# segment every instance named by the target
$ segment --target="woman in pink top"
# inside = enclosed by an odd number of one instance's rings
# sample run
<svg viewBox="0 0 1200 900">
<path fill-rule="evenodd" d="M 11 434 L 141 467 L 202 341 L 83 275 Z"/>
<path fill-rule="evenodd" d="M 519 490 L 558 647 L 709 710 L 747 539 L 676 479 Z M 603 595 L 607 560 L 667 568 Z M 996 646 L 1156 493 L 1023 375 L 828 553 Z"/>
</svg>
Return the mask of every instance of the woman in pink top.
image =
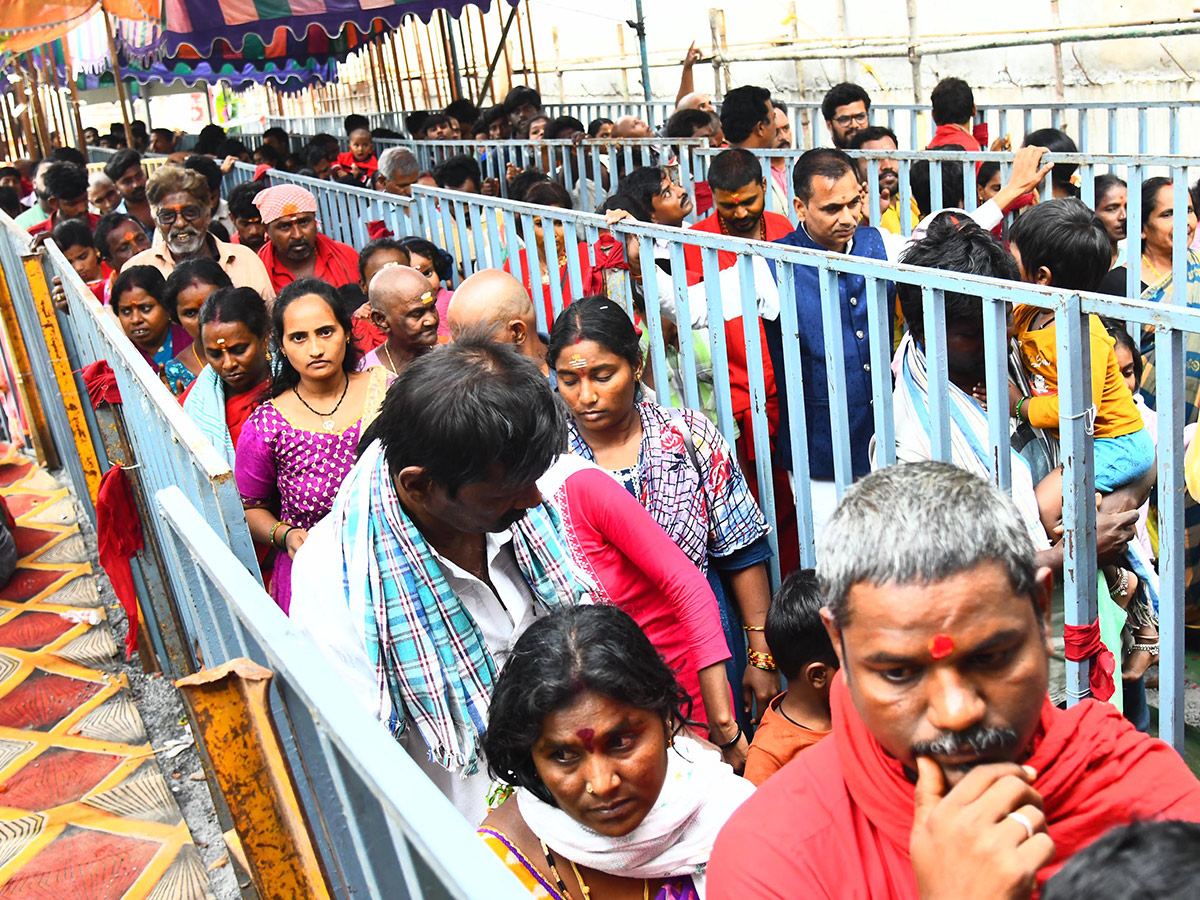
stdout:
<svg viewBox="0 0 1200 900">
<path fill-rule="evenodd" d="M 603 469 L 577 456 L 564 454 L 538 481 L 539 488 L 560 513 L 572 558 L 597 587 L 593 594 L 598 601 L 618 606 L 636 621 L 694 701 L 694 718 L 709 729 L 712 741 L 722 746 L 724 760 L 740 773 L 748 747 L 735 719 L 732 696 L 724 664 L 731 655 L 721 625 L 717 603 L 705 577 L 637 500 Z"/>
</svg>

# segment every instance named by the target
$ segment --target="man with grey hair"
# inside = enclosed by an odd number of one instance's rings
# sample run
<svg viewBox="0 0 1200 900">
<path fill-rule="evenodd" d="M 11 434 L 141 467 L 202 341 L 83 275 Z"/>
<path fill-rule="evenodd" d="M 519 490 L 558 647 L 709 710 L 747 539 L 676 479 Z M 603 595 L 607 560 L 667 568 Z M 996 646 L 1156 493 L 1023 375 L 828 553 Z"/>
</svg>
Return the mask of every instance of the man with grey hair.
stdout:
<svg viewBox="0 0 1200 900">
<path fill-rule="evenodd" d="M 255 289 L 270 304 L 275 295 L 267 270 L 258 255 L 248 247 L 223 242 L 208 231 L 212 216 L 211 196 L 208 182 L 202 173 L 193 170 L 169 164 L 159 167 L 148 180 L 146 193 L 161 238 L 158 243 L 127 260 L 126 266 L 148 265 L 156 268 L 168 278 L 177 264 L 186 260 L 205 257 L 214 259 L 229 276 L 235 287 L 249 287 Z"/>
<path fill-rule="evenodd" d="M 379 158 L 377 171 L 374 177 L 374 185 L 377 190 L 400 196 L 411 197 L 411 187 L 419 178 L 419 163 L 413 151 L 402 147 L 394 147 L 385 151 Z"/>
<path fill-rule="evenodd" d="M 947 463 L 921 462 L 897 465 L 871 474 L 849 489 L 819 541 L 817 570 L 825 603 L 821 614 L 841 665 L 830 694 L 834 738 L 815 745 L 766 782 L 731 818 L 717 839 L 708 870 L 708 899 L 796 897 L 800 884 L 807 898 L 869 897 L 873 900 L 1029 898 L 1071 855 L 1113 827 L 1143 818 L 1200 821 L 1200 784 L 1171 746 L 1136 731 L 1114 707 L 1091 698 L 1062 710 L 1047 700 L 1051 570 L 1036 567 L 1032 539 L 1016 506 L 985 479 Z"/>
</svg>

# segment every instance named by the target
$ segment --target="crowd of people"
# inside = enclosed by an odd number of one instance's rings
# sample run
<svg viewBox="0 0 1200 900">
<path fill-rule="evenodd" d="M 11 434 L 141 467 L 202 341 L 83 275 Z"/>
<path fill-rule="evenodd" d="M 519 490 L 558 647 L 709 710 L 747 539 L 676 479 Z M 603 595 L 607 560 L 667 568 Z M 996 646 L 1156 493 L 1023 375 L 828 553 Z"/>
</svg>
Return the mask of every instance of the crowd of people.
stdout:
<svg viewBox="0 0 1200 900">
<path fill-rule="evenodd" d="M 819 897 L 1085 897 L 1091 867 L 1129 865 L 1118 846 L 1164 855 L 1196 835 L 1200 814 L 1200 785 L 1172 749 L 1147 736 L 1146 672 L 1157 656 L 1154 344 L 1093 316 L 1090 331 L 1100 619 L 1062 632 L 1054 625 L 1064 558 L 1062 471 L 1057 452 L 1059 345 L 1053 314 L 1025 305 L 1011 311 L 1012 377 L 1004 397 L 987 396 L 983 301 L 945 291 L 944 386 L 929 375 L 921 288 L 892 283 L 896 466 L 878 469 L 867 279 L 839 272 L 831 298 L 815 267 L 754 259 L 755 316 L 743 312 L 736 253 L 720 251 L 713 272 L 695 244 L 683 247 L 690 322 L 678 314 L 669 247 L 603 235 L 604 253 L 571 244 L 549 210 L 580 206 L 564 169 L 508 166 L 506 195 L 548 210 L 499 260 L 481 236 L 399 236 L 375 221 L 362 248 L 330 238 L 314 193 L 271 172 L 288 171 L 409 197 L 416 182 L 473 194 L 497 194 L 473 153 L 452 154 L 428 173 L 403 146 L 377 154 L 373 139 L 393 136 L 352 114 L 342 142 L 320 134 L 297 151 L 294 136 L 273 127 L 254 151 L 210 125 L 187 153 L 171 131 L 140 129 L 93 174 L 72 148 L 0 168 L 0 203 L 37 245 L 49 238 L 234 471 L 267 590 L 346 688 L 387 729 L 535 896 L 681 898 L 785 897 L 804 887 Z M 675 111 L 656 131 L 641 119 L 547 119 L 538 92 L 522 86 L 485 111 L 463 100 L 405 123 L 416 141 L 650 137 L 706 139 L 721 150 L 690 195 L 648 149 L 620 172 L 587 172 L 607 193 L 600 210 L 610 226 L 621 219 L 1071 290 L 1125 292 L 1129 243 L 1124 181 L 1097 179 L 1094 210 L 1081 203 L 1073 166 L 1042 165 L 1043 154 L 1073 150 L 1069 135 L 1048 129 L 1026 135 L 1009 168 L 978 166 L 975 210 L 965 210 L 961 164 L 943 165 L 940 210 L 933 207 L 928 164 L 911 166 L 912 208 L 899 210 L 899 166 L 878 163 L 879 206 L 869 209 L 865 161 L 845 151 L 898 149 L 896 134 L 870 123 L 870 95 L 855 83 L 833 86 L 820 109 L 833 145 L 773 161 L 768 179 L 754 152 L 792 147 L 787 107 L 757 85 L 729 90 L 719 105 L 693 88 L 689 51 Z M 1140 227 L 1144 300 L 1173 300 L 1171 182 L 1145 181 Z M 967 83 L 947 77 L 932 92 L 933 148 L 1012 150 L 1008 135 L 989 142 Z M 1011 497 L 992 488 L 987 404 L 1004 403 L 1014 424 Z M 642 284 L 656 278 L 669 368 L 651 380 Z M 817 542 L 817 570 L 801 569 L 793 490 L 806 485 Z M 934 463 L 930 392 L 948 393 L 952 459 Z M 1200 594 L 1200 503 L 1186 501 L 1188 599 Z M 847 412 L 852 486 L 839 500 L 832 403 Z M 770 460 L 757 459 L 749 371 L 762 367 Z M 1091 662 L 1093 699 L 1066 709 L 1065 657 Z M 634 312 L 605 294 L 595 257 L 629 272 Z M 690 342 L 699 380 L 699 409 L 683 408 L 682 342 Z M 791 446 L 788 392 L 802 384 L 807 453 Z M 800 371 L 785 367 L 782 305 L 796 307 Z M 716 428 L 716 384 L 729 384 L 736 440 Z M 770 524 L 760 506 L 759 464 L 771 473 L 778 517 Z M 235 160 L 258 163 L 255 179 L 226 191 L 225 175 Z M 1200 255 L 1188 250 L 1187 305 L 1200 305 Z M 709 346 L 723 327 L 729 370 L 714 372 Z M 828 372 L 827 340 L 841 340 L 845 372 Z M 710 322 L 706 290 L 720 283 L 723 322 Z M 784 581 L 771 596 L 772 525 Z M 125 143 L 117 129 L 87 142 L 115 148 Z M 1187 424 L 1200 415 L 1189 369 Z M 571 295 L 573 263 L 583 270 L 584 295 Z M 143 152 L 168 157 L 147 176 Z M 565 308 L 554 316 L 552 280 Z M 1054 196 L 1036 194 L 1048 174 Z"/>
</svg>

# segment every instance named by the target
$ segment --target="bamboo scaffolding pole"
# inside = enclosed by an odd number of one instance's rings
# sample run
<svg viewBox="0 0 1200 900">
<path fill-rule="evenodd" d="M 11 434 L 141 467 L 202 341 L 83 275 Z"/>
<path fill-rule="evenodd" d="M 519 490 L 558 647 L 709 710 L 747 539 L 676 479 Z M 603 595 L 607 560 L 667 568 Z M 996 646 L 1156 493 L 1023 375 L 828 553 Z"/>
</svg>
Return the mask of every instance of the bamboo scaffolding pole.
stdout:
<svg viewBox="0 0 1200 900">
<path fill-rule="evenodd" d="M 13 158 L 18 158 L 27 154 L 25 138 L 21 128 L 19 118 L 14 113 L 13 96 L 5 94 L 2 99 L 12 146 Z"/>
<path fill-rule="evenodd" d="M 375 101 L 375 112 L 384 112 L 385 108 L 383 88 L 381 87 L 379 78 L 371 77 L 375 69 L 375 58 L 373 42 L 367 42 L 363 61 L 364 69 L 364 76 L 371 85 L 372 91 Z"/>
<path fill-rule="evenodd" d="M 531 5 L 529 0 L 525 0 L 526 11 L 525 16 L 527 29 L 529 34 L 530 46 L 530 53 L 533 69 L 535 87 L 541 94 L 540 75 L 536 52 L 536 43 L 534 39 L 532 26 Z"/>
<path fill-rule="evenodd" d="M 417 100 L 416 89 L 416 85 L 412 76 L 412 70 L 407 50 L 407 43 L 401 34 L 400 45 L 404 60 L 405 74 L 409 84 L 410 92 L 412 99 L 412 108 L 416 110 L 424 108 Z M 426 93 L 422 82 L 422 95 Z"/>
<path fill-rule="evenodd" d="M 39 82 L 37 76 L 31 53 L 25 53 L 25 60 L 28 79 L 27 89 L 30 105 L 33 110 L 32 116 L 39 155 L 44 156 L 48 155 L 51 149 L 48 128 L 41 101 Z"/>
<path fill-rule="evenodd" d="M 479 90 L 477 105 L 482 106 L 484 102 L 484 97 L 490 85 L 492 101 L 494 104 L 496 99 L 493 75 L 495 64 L 488 46 L 486 23 L 482 9 L 475 8 L 478 16 L 484 55 L 484 59 L 488 64 L 488 70 L 482 86 Z"/>
<path fill-rule="evenodd" d="M 420 23 L 414 20 L 413 35 L 413 41 L 416 54 L 421 86 L 423 103 L 421 109 L 429 109 L 431 105 L 431 95 L 427 79 L 423 54 L 420 41 L 419 28 Z"/>
<path fill-rule="evenodd" d="M 444 102 L 441 87 L 441 78 L 438 72 L 436 57 L 434 50 L 432 36 L 430 32 L 430 26 L 426 23 L 423 28 L 429 53 L 430 66 L 437 103 L 437 108 L 440 109 L 445 105 Z"/>
<path fill-rule="evenodd" d="M 133 148 L 133 137 L 130 122 L 130 115 L 126 108 L 126 93 L 118 59 L 112 23 L 107 10 L 102 10 L 105 26 L 105 30 L 110 53 L 111 65 L 128 147 Z"/>
<path fill-rule="evenodd" d="M 520 3 L 514 9 L 516 13 L 516 28 L 520 58 L 520 70 L 523 74 L 525 83 L 528 84 L 528 74 L 529 70 L 525 43 L 524 32 L 520 10 Z"/>
<path fill-rule="evenodd" d="M 51 147 L 53 150 L 53 134 L 58 133 L 60 142 L 66 144 L 66 127 L 61 108 L 56 101 L 61 99 L 52 85 L 51 76 L 51 67 L 48 61 L 48 45 L 43 44 L 40 49 L 41 73 L 43 82 L 46 92 L 44 96 L 43 105 L 49 108 L 48 118 L 51 126 L 50 132 L 47 136 Z"/>
<path fill-rule="evenodd" d="M 69 50 L 68 43 L 65 39 L 62 43 L 64 58 L 64 63 L 71 107 L 73 113 L 77 134 L 77 148 L 86 155 L 87 151 L 81 116 L 80 105 L 77 86 L 73 73 L 72 59 Z"/>
<path fill-rule="evenodd" d="M 400 108 L 403 112 L 406 108 L 403 89 L 404 85 L 404 79 L 401 73 L 398 52 L 396 48 L 397 39 L 400 34 L 403 23 L 401 23 L 401 28 L 398 28 L 389 35 L 389 41 L 392 59 L 396 76 L 397 91 L 400 99 Z M 404 76 L 408 73 L 404 71 Z"/>
<path fill-rule="evenodd" d="M 464 54 L 470 53 L 470 66 L 463 71 L 467 76 L 470 87 L 466 92 L 468 100 L 476 95 L 479 87 L 478 68 L 473 31 L 470 27 L 469 19 L 465 10 L 463 14 L 457 20 L 460 38 L 460 45 L 463 49 Z"/>
</svg>

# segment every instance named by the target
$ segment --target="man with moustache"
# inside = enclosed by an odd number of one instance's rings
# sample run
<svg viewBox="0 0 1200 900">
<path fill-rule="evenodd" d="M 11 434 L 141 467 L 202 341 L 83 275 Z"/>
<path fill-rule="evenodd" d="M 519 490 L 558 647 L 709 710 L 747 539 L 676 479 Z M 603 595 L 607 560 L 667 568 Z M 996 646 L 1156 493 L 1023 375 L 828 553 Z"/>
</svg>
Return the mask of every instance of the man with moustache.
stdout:
<svg viewBox="0 0 1200 900">
<path fill-rule="evenodd" d="M 253 200 L 267 229 L 267 240 L 259 249 L 258 254 L 268 273 L 275 292 L 301 277 L 316 277 L 336 287 L 359 283 L 358 252 L 351 246 L 334 240 L 320 233 L 317 217 L 317 201 L 312 193 L 295 185 L 281 184 L 262 191 Z"/>
<path fill-rule="evenodd" d="M 371 278 L 368 291 L 371 322 L 388 336 L 384 343 L 365 354 L 359 366 L 361 370 L 380 364 L 395 376 L 412 361 L 438 345 L 439 316 L 431 284 L 418 270 L 405 265 L 387 264 Z"/>
<path fill-rule="evenodd" d="M 867 210 L 864 217 L 870 224 L 875 224 L 893 234 L 901 234 L 901 220 L 899 214 L 899 167 L 897 161 L 892 159 L 880 159 L 877 164 L 880 214 Z M 898 149 L 898 141 L 894 132 L 885 126 L 870 126 L 855 133 L 849 142 L 849 150 L 893 151 Z M 856 162 L 860 182 L 865 190 L 869 182 L 869 160 L 859 157 Z M 920 219 L 920 211 L 915 199 L 910 198 L 910 227 L 916 227 Z"/>
<path fill-rule="evenodd" d="M 146 265 L 155 266 L 167 278 L 179 263 L 189 259 L 206 257 L 216 260 L 237 287 L 251 287 L 270 303 L 276 294 L 267 272 L 257 255 L 248 247 L 223 242 L 208 232 L 212 211 L 208 181 L 199 172 L 174 165 L 165 165 L 157 169 L 146 185 L 146 193 L 161 239 L 159 243 L 133 256 L 126 262 L 127 266 Z"/>
<path fill-rule="evenodd" d="M 825 602 L 821 615 L 841 664 L 830 695 L 834 734 L 773 776 L 734 814 L 717 839 L 707 871 L 709 900 L 795 897 L 801 884 L 804 896 L 818 898 L 869 897 L 873 900 L 1027 900 L 1075 853 L 1115 827 L 1137 820 L 1200 820 L 1200 784 L 1171 746 L 1136 731 L 1113 706 L 1089 698 L 1062 710 L 1047 700 L 1051 571 L 1035 565 L 1034 546 L 1014 502 L 981 477 L 944 462 L 899 464 L 872 474 L 849 489 L 818 546 L 817 569 Z M 762 822 L 787 823 L 765 834 Z"/>
<path fill-rule="evenodd" d="M 128 212 L 138 220 L 149 234 L 153 234 L 156 224 L 148 196 L 148 182 L 145 170 L 141 161 L 141 155 L 135 150 L 126 148 L 118 151 L 105 165 L 103 171 L 116 186 L 123 199 L 123 209 L 118 206 L 118 211 Z"/>
<path fill-rule="evenodd" d="M 850 139 L 859 131 L 867 127 L 869 121 L 870 97 L 862 87 L 854 83 L 845 82 L 834 86 L 827 93 L 822 102 L 822 113 L 835 148 L 844 149 L 848 148 Z"/>
<path fill-rule="evenodd" d="M 505 345 L 475 338 L 438 348 L 411 361 L 392 384 L 377 418 L 360 440 L 360 456 L 339 489 L 331 513 L 313 528 L 293 563 L 290 623 L 309 636 L 329 667 L 342 677 L 348 702 L 361 702 L 408 752 L 420 768 L 474 826 L 486 816 L 489 779 L 477 747 L 488 720 L 489 689 L 509 650 L 528 626 L 545 612 L 584 600 L 559 529 L 557 515 L 544 501 L 535 483 L 563 448 L 566 410 L 532 360 Z"/>
</svg>

